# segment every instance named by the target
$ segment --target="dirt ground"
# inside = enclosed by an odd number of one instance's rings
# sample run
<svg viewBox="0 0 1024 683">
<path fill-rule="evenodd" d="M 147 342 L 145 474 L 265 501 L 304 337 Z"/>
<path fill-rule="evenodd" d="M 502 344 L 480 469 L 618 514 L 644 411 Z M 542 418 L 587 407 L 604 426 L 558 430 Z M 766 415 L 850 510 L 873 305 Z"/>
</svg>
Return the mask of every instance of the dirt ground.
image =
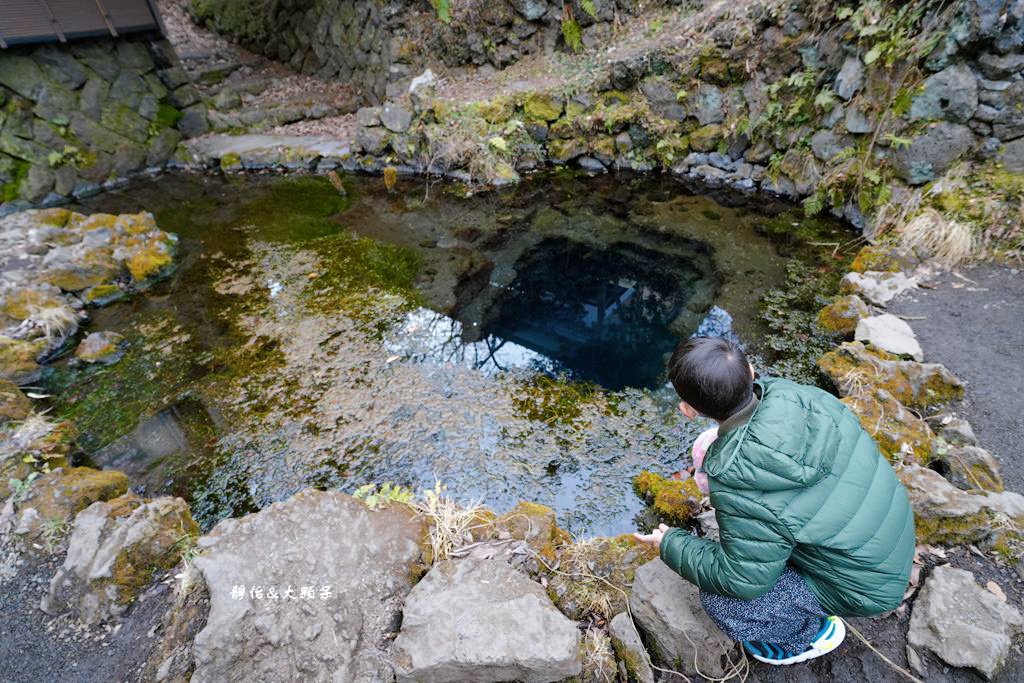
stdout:
<svg viewBox="0 0 1024 683">
<path fill-rule="evenodd" d="M 1024 428 L 1024 394 L 1020 389 L 1024 384 L 1024 272 L 1018 267 L 984 264 L 975 267 L 942 274 L 925 283 L 927 287 L 906 293 L 889 306 L 892 313 L 907 318 L 925 353 L 925 361 L 941 363 L 967 384 L 966 398 L 952 409 L 970 422 L 981 446 L 991 451 L 997 458 L 1008 490 L 1024 493 Z"/>
</svg>

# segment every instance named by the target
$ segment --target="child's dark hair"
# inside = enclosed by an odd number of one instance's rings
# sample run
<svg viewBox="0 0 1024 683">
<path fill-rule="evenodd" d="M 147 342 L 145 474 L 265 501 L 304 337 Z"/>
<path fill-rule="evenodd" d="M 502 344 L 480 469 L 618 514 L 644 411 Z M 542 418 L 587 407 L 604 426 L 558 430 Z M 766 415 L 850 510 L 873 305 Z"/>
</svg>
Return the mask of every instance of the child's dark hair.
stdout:
<svg viewBox="0 0 1024 683">
<path fill-rule="evenodd" d="M 668 363 L 669 378 L 680 397 L 699 412 L 716 420 L 722 421 L 746 405 L 752 394 L 752 379 L 744 352 L 727 340 L 719 337 L 694 337 L 679 343 Z"/>
</svg>

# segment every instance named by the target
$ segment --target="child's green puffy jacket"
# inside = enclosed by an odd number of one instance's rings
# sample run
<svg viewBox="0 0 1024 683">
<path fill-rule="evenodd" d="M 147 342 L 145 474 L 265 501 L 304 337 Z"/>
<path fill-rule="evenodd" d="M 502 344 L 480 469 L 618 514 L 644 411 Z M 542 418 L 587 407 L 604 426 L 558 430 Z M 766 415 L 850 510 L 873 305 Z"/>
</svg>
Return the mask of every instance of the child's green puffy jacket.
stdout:
<svg viewBox="0 0 1024 683">
<path fill-rule="evenodd" d="M 915 547 L 914 520 L 905 489 L 856 416 L 828 392 L 782 379 L 756 381 L 761 396 L 748 421 L 735 427 L 723 422 L 724 431 L 709 449 L 702 468 L 709 477 L 711 499 L 720 527 L 720 543 L 697 538 L 678 528 L 666 533 L 661 544 L 661 560 L 705 591 L 750 600 L 771 590 L 788 560 L 802 572 L 826 612 L 844 616 L 877 614 L 897 607 L 907 586 Z"/>
</svg>

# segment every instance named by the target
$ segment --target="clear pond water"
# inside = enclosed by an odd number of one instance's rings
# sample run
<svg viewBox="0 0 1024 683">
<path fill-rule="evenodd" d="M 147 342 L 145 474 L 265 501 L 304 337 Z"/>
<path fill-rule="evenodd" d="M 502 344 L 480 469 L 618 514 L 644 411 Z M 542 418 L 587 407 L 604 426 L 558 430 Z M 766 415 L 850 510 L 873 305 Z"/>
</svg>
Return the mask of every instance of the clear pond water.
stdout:
<svg viewBox="0 0 1024 683">
<path fill-rule="evenodd" d="M 668 474 L 687 466 L 691 439 L 707 425 L 688 423 L 675 411 L 675 397 L 664 376 L 665 357 L 717 306 L 732 315 L 735 335 L 757 347 L 759 297 L 785 280 L 785 259 L 758 227 L 764 216 L 690 194 L 669 178 L 581 178 L 553 175 L 510 189 L 465 197 L 453 186 L 401 179 L 390 191 L 380 178 L 346 176 L 344 197 L 323 178 L 162 176 L 91 200 L 78 210 L 118 212 L 150 210 L 161 227 L 182 237 L 179 266 L 170 278 L 130 301 L 94 311 L 88 330 L 116 329 L 129 339 L 126 356 L 107 368 L 77 368 L 58 362 L 50 379 L 54 412 L 79 424 L 85 463 L 126 470 L 148 494 L 173 493 L 187 497 L 205 529 L 224 516 L 247 513 L 310 486 L 351 491 L 364 483 L 390 481 L 421 490 L 441 480 L 456 500 L 480 500 L 500 511 L 522 499 L 551 505 L 572 533 L 621 533 L 635 529 L 642 503 L 631 491 L 630 479 L 645 468 Z"/>
</svg>

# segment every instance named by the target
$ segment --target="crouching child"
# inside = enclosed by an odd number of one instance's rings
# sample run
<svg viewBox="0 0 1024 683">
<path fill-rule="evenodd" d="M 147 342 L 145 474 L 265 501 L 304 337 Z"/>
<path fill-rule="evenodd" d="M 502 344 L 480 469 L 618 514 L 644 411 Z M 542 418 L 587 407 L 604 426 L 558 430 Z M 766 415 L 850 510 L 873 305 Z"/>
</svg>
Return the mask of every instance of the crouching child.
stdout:
<svg viewBox="0 0 1024 683">
<path fill-rule="evenodd" d="M 638 539 L 659 545 L 661 559 L 676 572 L 699 587 L 703 608 L 717 625 L 758 660 L 771 664 L 794 664 L 834 651 L 846 635 L 842 616 L 873 616 L 898 607 L 909 580 L 915 546 L 914 519 L 905 489 L 856 416 L 830 393 L 781 378 L 756 379 L 742 351 L 724 339 L 697 337 L 681 343 L 669 361 L 669 376 L 680 398 L 679 410 L 690 419 L 702 415 L 718 421 L 718 437 L 709 447 L 699 470 L 706 474 L 720 533 L 719 543 L 696 537 L 682 529 L 662 527 Z"/>
</svg>

